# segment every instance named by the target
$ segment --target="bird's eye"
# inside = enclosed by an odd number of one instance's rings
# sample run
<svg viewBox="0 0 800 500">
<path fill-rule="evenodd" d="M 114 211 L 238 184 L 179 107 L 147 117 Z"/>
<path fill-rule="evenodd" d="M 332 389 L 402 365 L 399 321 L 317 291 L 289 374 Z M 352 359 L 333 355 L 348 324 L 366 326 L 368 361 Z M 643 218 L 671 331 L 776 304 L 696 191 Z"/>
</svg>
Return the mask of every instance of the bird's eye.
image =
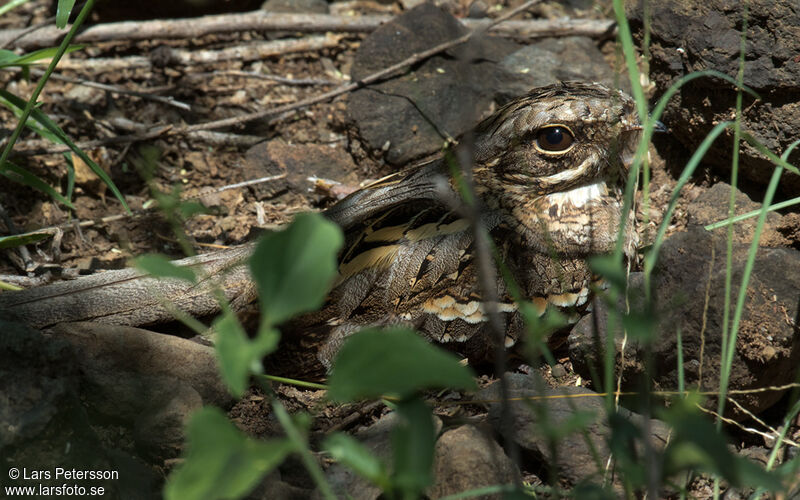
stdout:
<svg viewBox="0 0 800 500">
<path fill-rule="evenodd" d="M 548 152 L 564 152 L 570 148 L 574 141 L 574 137 L 572 133 L 566 126 L 558 125 L 543 127 L 538 131 L 536 139 L 536 144 L 539 149 Z"/>
</svg>

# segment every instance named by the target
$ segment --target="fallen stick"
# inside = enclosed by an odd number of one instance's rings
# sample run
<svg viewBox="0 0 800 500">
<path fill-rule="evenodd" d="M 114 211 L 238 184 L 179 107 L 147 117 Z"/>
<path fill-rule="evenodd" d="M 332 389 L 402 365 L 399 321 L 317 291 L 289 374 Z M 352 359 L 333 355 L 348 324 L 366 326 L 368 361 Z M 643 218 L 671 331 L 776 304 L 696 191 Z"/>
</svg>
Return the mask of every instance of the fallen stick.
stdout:
<svg viewBox="0 0 800 500">
<path fill-rule="evenodd" d="M 217 15 L 188 19 L 132 21 L 96 25 L 86 29 L 75 37 L 74 43 L 92 43 L 118 41 L 166 39 L 192 39 L 211 34 L 234 33 L 245 31 L 271 31 L 311 33 L 316 32 L 368 33 L 394 18 L 386 15 L 340 16 L 325 14 L 292 14 L 272 13 L 260 10 L 247 13 Z M 498 34 L 528 39 L 541 37 L 583 35 L 593 37 L 604 37 L 613 32 L 615 22 L 610 20 L 568 19 L 538 20 L 508 21 L 491 29 Z M 0 34 L 0 46 L 16 39 L 11 46 L 26 50 L 57 45 L 66 32 L 51 26 L 19 37 L 24 30 L 6 30 Z M 462 24 L 471 29 L 480 29 L 494 21 L 485 19 L 463 19 Z"/>
<path fill-rule="evenodd" d="M 158 56 L 158 64 L 167 65 L 181 65 L 186 66 L 204 64 L 214 64 L 224 61 L 236 60 L 244 62 L 258 60 L 273 56 L 297 52 L 312 52 L 335 47 L 339 44 L 341 36 L 330 34 L 325 35 L 272 41 L 260 41 L 219 50 L 190 50 L 165 48 Z M 133 56 L 124 57 L 79 59 L 67 55 L 59 63 L 59 70 L 89 71 L 93 73 L 118 71 L 137 68 L 150 68 L 155 65 L 153 57 Z"/>
<path fill-rule="evenodd" d="M 62 81 L 110 92 L 126 95 L 130 95 L 153 101 L 158 102 L 184 110 L 191 111 L 191 106 L 185 103 L 178 101 L 170 96 L 163 96 L 155 95 L 151 92 L 147 92 L 139 90 L 132 90 L 118 86 L 99 83 L 83 79 L 73 78 L 55 73 L 53 73 L 48 77 L 54 80 Z M 35 76 L 40 77 L 45 73 L 40 70 L 34 70 L 30 72 Z"/>
</svg>

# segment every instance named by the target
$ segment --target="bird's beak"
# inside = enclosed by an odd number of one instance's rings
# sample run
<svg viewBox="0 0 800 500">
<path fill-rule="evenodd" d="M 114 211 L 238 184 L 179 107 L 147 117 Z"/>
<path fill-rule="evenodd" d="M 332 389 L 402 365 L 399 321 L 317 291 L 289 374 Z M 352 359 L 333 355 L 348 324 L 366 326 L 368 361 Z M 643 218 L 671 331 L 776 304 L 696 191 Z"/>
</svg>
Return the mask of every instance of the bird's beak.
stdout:
<svg viewBox="0 0 800 500">
<path fill-rule="evenodd" d="M 656 120 L 654 124 L 653 132 L 660 133 L 665 133 L 669 131 L 667 127 L 660 121 Z M 641 124 L 637 124 L 625 129 L 628 131 L 639 131 L 643 130 L 643 126 Z"/>
</svg>

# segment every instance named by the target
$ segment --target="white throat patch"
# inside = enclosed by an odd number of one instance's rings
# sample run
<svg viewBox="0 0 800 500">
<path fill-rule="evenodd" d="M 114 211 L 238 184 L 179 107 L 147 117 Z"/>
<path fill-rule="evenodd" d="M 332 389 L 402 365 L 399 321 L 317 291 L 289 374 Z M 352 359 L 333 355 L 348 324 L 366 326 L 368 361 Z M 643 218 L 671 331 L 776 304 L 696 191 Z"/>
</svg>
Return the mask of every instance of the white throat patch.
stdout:
<svg viewBox="0 0 800 500">
<path fill-rule="evenodd" d="M 549 206 L 556 205 L 560 207 L 567 203 L 576 208 L 580 208 L 609 194 L 607 185 L 605 181 L 601 181 L 596 183 L 582 186 L 563 192 L 552 193 L 544 196 L 545 206 Z"/>
</svg>

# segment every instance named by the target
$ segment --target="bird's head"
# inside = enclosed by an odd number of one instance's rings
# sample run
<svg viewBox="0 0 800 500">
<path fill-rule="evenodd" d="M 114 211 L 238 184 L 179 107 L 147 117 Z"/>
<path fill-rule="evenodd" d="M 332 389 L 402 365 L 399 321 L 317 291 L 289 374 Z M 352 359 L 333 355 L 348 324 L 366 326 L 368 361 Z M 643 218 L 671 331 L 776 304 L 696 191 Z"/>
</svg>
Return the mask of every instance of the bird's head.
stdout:
<svg viewBox="0 0 800 500">
<path fill-rule="evenodd" d="M 508 104 L 479 124 L 475 130 L 475 155 L 474 174 L 476 190 L 490 207 L 500 210 L 506 220 L 532 245 L 545 252 L 581 255 L 606 252 L 612 250 L 619 225 L 622 193 L 627 172 L 639 140 L 641 129 L 633 100 L 625 94 L 595 83 L 562 83 L 536 89 Z"/>
</svg>

